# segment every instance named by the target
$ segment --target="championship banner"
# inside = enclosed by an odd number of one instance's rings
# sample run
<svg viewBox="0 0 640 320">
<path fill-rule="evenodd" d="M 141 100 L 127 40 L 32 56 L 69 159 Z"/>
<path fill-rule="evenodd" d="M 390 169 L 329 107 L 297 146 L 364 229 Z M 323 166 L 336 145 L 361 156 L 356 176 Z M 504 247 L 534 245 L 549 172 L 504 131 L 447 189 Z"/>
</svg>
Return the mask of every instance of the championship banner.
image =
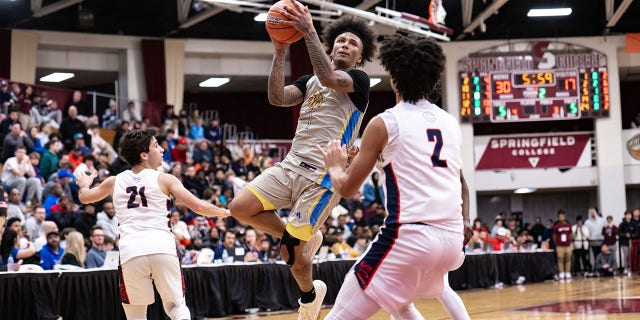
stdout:
<svg viewBox="0 0 640 320">
<path fill-rule="evenodd" d="M 591 135 L 587 133 L 573 134 L 535 135 L 514 135 L 495 137 L 485 136 L 475 137 L 474 142 L 476 165 L 476 170 L 516 169 L 586 167 L 592 166 L 591 151 Z"/>
</svg>

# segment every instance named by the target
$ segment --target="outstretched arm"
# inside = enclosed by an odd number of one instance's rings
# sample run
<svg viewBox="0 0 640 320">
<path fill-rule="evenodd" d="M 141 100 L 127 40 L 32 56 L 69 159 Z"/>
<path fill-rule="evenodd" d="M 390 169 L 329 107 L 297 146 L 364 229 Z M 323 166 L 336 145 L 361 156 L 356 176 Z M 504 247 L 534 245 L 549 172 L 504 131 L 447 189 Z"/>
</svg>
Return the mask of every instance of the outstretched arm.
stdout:
<svg viewBox="0 0 640 320">
<path fill-rule="evenodd" d="M 341 146 L 339 140 L 333 140 L 328 143 L 326 152 L 319 146 L 316 147 L 322 154 L 334 188 L 340 195 L 346 198 L 353 196 L 362 184 L 373 168 L 388 139 L 388 135 L 386 127 L 382 119 L 378 117 L 374 117 L 367 126 L 364 132 L 359 153 L 355 157 L 348 169 L 345 169 L 347 160 L 347 155 L 346 146 Z"/>
<path fill-rule="evenodd" d="M 225 209 L 216 206 L 211 203 L 198 198 L 186 189 L 182 184 L 175 176 L 165 173 L 161 173 L 158 180 L 161 190 L 167 194 L 174 196 L 177 201 L 183 204 L 196 213 L 204 216 L 219 217 L 223 218 L 224 217 L 230 216 L 229 211 Z"/>
<path fill-rule="evenodd" d="M 113 193 L 115 182 L 115 176 L 110 177 L 105 180 L 98 186 L 94 188 L 90 189 L 90 187 L 94 180 L 97 174 L 95 171 L 91 175 L 87 175 L 86 172 L 80 172 L 76 177 L 76 183 L 80 188 L 78 192 L 79 201 L 84 204 L 93 203 L 101 200 Z"/>
<path fill-rule="evenodd" d="M 290 20 L 282 22 L 291 25 L 303 33 L 306 45 L 314 72 L 323 86 L 333 89 L 340 92 L 355 92 L 352 78 L 347 72 L 340 70 L 334 70 L 334 67 L 326 53 L 313 24 L 312 18 L 308 7 L 304 6 L 297 1 L 289 0 L 281 13 Z M 331 46 L 334 44 L 326 44 Z"/>
</svg>

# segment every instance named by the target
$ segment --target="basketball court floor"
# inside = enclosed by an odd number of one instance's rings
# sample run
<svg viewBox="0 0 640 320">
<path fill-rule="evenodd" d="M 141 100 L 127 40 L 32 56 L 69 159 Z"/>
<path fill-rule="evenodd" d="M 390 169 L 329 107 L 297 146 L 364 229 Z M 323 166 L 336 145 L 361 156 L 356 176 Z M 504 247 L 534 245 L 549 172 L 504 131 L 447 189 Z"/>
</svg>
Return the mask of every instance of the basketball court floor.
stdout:
<svg viewBox="0 0 640 320">
<path fill-rule="evenodd" d="M 580 278 L 569 281 L 549 282 L 500 288 L 480 289 L 462 291 L 458 292 L 466 305 L 471 319 L 489 319 L 494 320 L 501 319 L 532 320 L 579 319 L 583 320 L 600 319 L 640 319 L 640 276 L 626 277 L 594 278 Z M 416 305 L 426 319 L 449 319 L 448 315 L 436 299 L 416 302 Z M 298 318 L 295 311 L 275 314 L 258 313 L 254 315 L 233 317 L 228 319 L 253 319 L 258 318 L 268 320 L 294 320 Z M 382 320 L 388 320 L 389 316 L 381 310 L 371 319 Z M 328 307 L 322 310 L 321 319 L 330 311 Z"/>
</svg>

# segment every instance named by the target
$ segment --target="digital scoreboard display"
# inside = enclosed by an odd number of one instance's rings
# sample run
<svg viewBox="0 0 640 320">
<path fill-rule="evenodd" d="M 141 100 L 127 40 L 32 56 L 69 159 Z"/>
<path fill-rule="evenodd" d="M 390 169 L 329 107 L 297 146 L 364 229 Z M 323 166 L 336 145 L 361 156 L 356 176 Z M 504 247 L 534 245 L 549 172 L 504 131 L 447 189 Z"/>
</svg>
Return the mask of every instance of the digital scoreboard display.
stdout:
<svg viewBox="0 0 640 320">
<path fill-rule="evenodd" d="M 583 117 L 591 118 L 608 116 L 609 106 L 609 86 L 608 73 L 606 67 L 591 68 L 518 71 L 512 72 L 505 71 L 472 73 L 460 72 L 461 109 L 460 113 L 463 122 L 498 122 L 576 119 Z"/>
<path fill-rule="evenodd" d="M 539 41 L 533 42 L 509 43 L 471 53 L 469 56 L 458 61 L 459 73 L 460 111 L 461 121 L 476 123 L 491 122 L 496 123 L 503 122 L 565 120 L 588 118 L 608 117 L 610 105 L 609 90 L 610 86 L 605 54 L 597 51 L 574 44 L 558 42 Z"/>
</svg>

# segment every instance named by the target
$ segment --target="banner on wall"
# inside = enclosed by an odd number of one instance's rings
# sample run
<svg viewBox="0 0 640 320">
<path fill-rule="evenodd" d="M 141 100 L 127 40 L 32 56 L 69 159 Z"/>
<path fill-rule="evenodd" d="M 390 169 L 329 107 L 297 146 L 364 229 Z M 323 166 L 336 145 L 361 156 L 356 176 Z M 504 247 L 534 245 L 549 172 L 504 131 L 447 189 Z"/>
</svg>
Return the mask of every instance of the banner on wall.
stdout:
<svg viewBox="0 0 640 320">
<path fill-rule="evenodd" d="M 477 170 L 516 169 L 587 167 L 592 166 L 591 145 L 591 133 L 577 133 L 575 134 L 531 135 L 487 136 L 474 137 L 475 160 Z"/>
<path fill-rule="evenodd" d="M 623 155 L 623 161 L 624 165 L 640 165 L 640 129 L 631 129 L 622 131 Z"/>
</svg>

